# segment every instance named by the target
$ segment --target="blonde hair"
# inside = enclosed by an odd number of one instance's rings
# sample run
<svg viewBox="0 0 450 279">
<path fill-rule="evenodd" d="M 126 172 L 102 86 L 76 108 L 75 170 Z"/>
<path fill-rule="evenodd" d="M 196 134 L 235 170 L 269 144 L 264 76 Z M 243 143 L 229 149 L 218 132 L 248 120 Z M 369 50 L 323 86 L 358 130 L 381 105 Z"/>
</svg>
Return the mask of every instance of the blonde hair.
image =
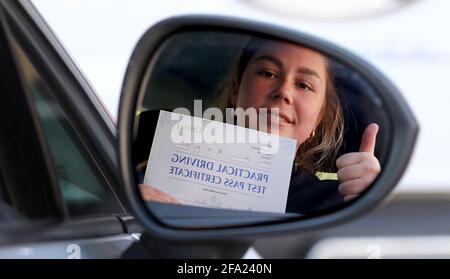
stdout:
<svg viewBox="0 0 450 279">
<path fill-rule="evenodd" d="M 320 114 L 322 119 L 315 129 L 315 135 L 311 135 L 309 139 L 302 143 L 299 148 L 295 158 L 295 163 L 300 167 L 314 173 L 318 171 L 327 172 L 331 172 L 335 171 L 335 166 L 334 161 L 343 142 L 344 124 L 344 118 L 339 98 L 334 87 L 334 76 L 331 72 L 328 60 L 325 57 L 326 65 L 326 95 L 325 102 Z M 225 113 L 226 108 L 235 107 L 231 103 L 231 96 L 238 93 L 243 74 L 249 62 L 258 49 L 269 41 L 257 38 L 251 38 L 232 64 L 228 73 L 225 77 L 219 84 L 215 94 L 213 104 Z"/>
</svg>

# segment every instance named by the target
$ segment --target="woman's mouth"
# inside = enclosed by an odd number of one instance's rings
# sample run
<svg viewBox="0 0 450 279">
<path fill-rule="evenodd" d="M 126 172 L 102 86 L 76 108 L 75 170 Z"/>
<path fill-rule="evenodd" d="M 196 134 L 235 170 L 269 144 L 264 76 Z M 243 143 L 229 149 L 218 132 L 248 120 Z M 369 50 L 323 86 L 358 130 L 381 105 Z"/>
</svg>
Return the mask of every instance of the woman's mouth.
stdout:
<svg viewBox="0 0 450 279">
<path fill-rule="evenodd" d="M 284 114 L 282 113 L 279 114 L 275 113 L 270 113 L 269 111 L 268 115 L 270 122 L 277 122 L 282 125 L 294 125 L 294 121 L 292 120 Z"/>
</svg>

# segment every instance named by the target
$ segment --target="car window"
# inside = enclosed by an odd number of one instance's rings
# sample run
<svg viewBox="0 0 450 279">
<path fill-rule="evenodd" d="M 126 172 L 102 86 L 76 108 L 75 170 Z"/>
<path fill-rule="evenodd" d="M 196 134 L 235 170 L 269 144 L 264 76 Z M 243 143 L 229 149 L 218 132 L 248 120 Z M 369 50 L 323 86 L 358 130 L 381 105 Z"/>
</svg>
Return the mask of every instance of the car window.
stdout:
<svg viewBox="0 0 450 279">
<path fill-rule="evenodd" d="M 0 226 L 2 226 L 11 221 L 16 221 L 22 219 L 23 219 L 23 217 L 11 204 L 9 199 L 7 195 L 7 190 L 2 176 L 0 174 Z"/>
<path fill-rule="evenodd" d="M 3 179 L 3 175 L 0 171 L 0 203 L 5 203 L 6 201 L 6 193 L 5 184 L 3 180 L 4 178 Z M 1 169 L 1 165 L 0 167 Z"/>
<path fill-rule="evenodd" d="M 0 165 L 0 227 L 6 225 L 11 221 L 15 222 L 20 220 L 24 220 L 24 216 L 18 211 L 16 207 L 12 204 L 10 196 L 8 193 L 7 184 L 5 183 L 5 179 L 3 171 L 1 164 Z"/>
<path fill-rule="evenodd" d="M 63 198 L 67 205 L 69 216 L 74 217 L 89 215 L 101 215 L 119 213 L 123 213 L 118 201 L 107 182 L 98 169 L 90 156 L 88 151 L 75 130 L 70 120 L 60 105 L 54 97 L 55 92 L 53 92 L 43 79 L 40 73 L 36 69 L 21 48 L 15 42 L 14 50 L 23 74 L 25 82 L 33 97 L 37 113 L 41 121 L 41 126 L 50 152 L 52 156 Z"/>
</svg>

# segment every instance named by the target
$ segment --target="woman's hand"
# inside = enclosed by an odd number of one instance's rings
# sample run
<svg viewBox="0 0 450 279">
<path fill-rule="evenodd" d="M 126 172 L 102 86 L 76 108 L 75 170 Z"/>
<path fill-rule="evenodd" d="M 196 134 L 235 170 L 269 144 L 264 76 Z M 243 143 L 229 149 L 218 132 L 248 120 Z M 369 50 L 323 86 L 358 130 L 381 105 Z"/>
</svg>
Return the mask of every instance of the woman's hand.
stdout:
<svg viewBox="0 0 450 279">
<path fill-rule="evenodd" d="M 379 128 L 377 124 L 371 123 L 373 124 L 369 124 L 363 134 L 360 150 L 359 152 L 345 154 L 338 158 L 336 164 L 338 171 L 337 175 L 340 182 L 339 187 L 339 191 L 344 197 L 345 201 L 351 200 L 367 189 L 377 177 L 381 170 L 381 168 L 378 160 L 374 155 L 376 138 Z"/>
<path fill-rule="evenodd" d="M 179 200 L 164 192 L 149 185 L 140 184 L 139 187 L 141 195 L 144 200 L 149 200 L 164 203 L 181 204 Z"/>
</svg>

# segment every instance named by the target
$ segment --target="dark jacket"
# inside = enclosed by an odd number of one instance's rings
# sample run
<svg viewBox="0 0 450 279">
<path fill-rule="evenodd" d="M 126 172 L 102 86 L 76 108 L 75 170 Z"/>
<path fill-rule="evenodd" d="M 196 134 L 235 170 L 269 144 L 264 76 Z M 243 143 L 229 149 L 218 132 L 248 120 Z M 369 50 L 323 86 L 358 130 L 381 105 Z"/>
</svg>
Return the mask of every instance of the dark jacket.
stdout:
<svg viewBox="0 0 450 279">
<path fill-rule="evenodd" d="M 335 180 L 321 180 L 315 175 L 303 169 L 294 166 L 291 178 L 286 209 L 286 212 L 305 214 L 316 212 L 334 207 L 343 203 L 344 201 L 343 197 L 338 190 L 339 181 Z"/>
</svg>

